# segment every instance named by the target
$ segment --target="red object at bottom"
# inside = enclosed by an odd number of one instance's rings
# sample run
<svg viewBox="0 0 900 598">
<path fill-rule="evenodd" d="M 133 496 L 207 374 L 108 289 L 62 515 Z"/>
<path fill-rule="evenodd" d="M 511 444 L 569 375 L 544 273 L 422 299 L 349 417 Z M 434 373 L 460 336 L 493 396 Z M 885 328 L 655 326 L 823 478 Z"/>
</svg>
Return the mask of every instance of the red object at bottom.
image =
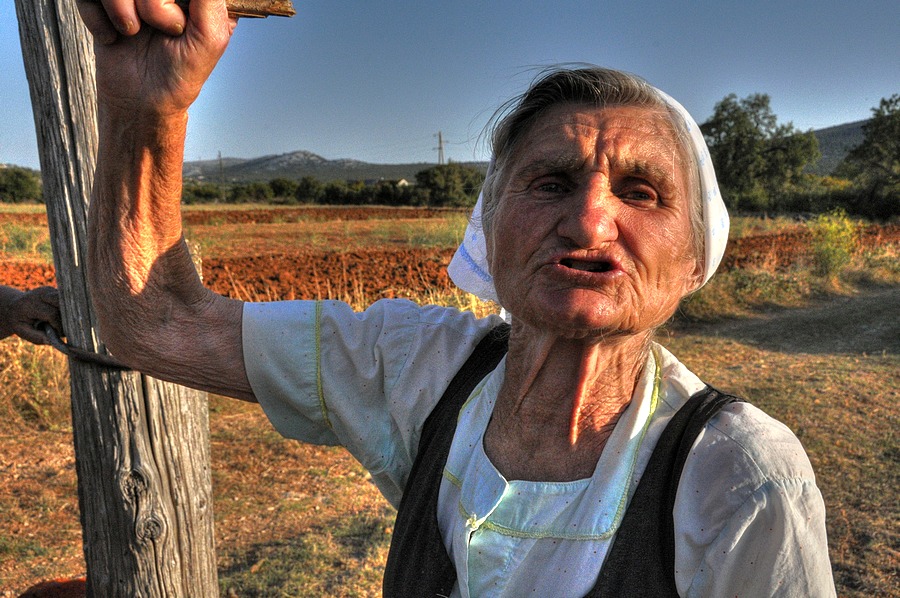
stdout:
<svg viewBox="0 0 900 598">
<path fill-rule="evenodd" d="M 31 587 L 19 596 L 19 598 L 84 598 L 86 595 L 86 577 L 80 577 L 69 579 L 59 579 L 41 582 Z"/>
</svg>

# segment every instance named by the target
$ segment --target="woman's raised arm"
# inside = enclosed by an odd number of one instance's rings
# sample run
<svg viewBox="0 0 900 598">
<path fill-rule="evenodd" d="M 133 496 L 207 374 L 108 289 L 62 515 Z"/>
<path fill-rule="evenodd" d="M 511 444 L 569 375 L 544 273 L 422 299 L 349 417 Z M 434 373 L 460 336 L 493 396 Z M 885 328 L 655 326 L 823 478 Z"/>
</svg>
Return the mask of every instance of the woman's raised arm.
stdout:
<svg viewBox="0 0 900 598">
<path fill-rule="evenodd" d="M 103 339 L 117 358 L 135 368 L 162 379 L 247 400 L 254 399 L 243 366 L 241 343 L 241 303 L 215 294 L 203 286 L 194 268 L 182 236 L 181 215 L 182 164 L 189 105 L 194 101 L 228 44 L 236 22 L 227 16 L 224 0 L 192 0 L 188 16 L 170 0 L 103 0 L 103 5 L 84 0 L 78 2 L 82 16 L 95 38 L 99 129 L 99 151 L 89 216 L 89 279 Z"/>
</svg>

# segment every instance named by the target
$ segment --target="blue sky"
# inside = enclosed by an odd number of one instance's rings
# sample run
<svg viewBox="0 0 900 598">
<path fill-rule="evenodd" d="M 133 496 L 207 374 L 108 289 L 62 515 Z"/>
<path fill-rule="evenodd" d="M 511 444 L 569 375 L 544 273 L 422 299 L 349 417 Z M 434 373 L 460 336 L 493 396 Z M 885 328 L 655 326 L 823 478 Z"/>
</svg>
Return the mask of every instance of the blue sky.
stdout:
<svg viewBox="0 0 900 598">
<path fill-rule="evenodd" d="M 437 132 L 444 134 L 446 158 L 461 161 L 486 158 L 480 133 L 496 107 L 528 85 L 536 68 L 562 62 L 590 62 L 637 73 L 682 102 L 700 123 L 710 116 L 715 104 L 731 92 L 743 97 L 756 92 L 769 94 L 779 122 L 791 122 L 800 129 L 821 128 L 867 118 L 880 99 L 900 92 L 900 2 L 893 0 L 744 1 L 648 2 L 558 0 L 554 2 L 460 0 L 432 3 L 419 1 L 294 0 L 299 15 L 291 19 L 242 20 L 226 55 L 191 112 L 185 159 L 261 156 L 306 149 L 330 159 L 349 158 L 379 163 L 437 161 Z M 13 0 L 0 0 L 0 141 L 0 162 L 39 167 L 29 95 L 23 67 Z"/>
</svg>

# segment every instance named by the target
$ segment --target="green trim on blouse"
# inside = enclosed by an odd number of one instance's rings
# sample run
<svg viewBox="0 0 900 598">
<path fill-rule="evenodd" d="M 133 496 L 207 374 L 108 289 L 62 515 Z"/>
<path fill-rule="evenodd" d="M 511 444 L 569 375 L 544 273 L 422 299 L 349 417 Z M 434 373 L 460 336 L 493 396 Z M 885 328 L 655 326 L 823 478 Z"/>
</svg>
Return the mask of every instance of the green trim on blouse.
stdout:
<svg viewBox="0 0 900 598">
<path fill-rule="evenodd" d="M 322 380 L 321 355 L 321 324 L 322 302 L 316 300 L 315 307 L 315 324 L 316 384 L 318 401 L 323 419 L 330 430 L 334 429 L 329 417 L 328 410 L 324 396 Z"/>
</svg>

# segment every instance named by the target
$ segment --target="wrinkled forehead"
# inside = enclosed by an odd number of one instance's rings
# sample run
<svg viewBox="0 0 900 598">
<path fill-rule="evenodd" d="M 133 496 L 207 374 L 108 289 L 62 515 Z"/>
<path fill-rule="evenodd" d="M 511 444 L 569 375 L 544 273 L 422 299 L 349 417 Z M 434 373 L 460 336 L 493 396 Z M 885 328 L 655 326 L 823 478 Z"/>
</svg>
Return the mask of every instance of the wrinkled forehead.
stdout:
<svg viewBox="0 0 900 598">
<path fill-rule="evenodd" d="M 679 179 L 684 175 L 685 149 L 671 122 L 671 118 L 663 109 L 629 106 L 594 107 L 576 104 L 561 104 L 543 111 L 520 137 L 503 161 L 505 167 L 514 170 L 530 168 L 530 164 L 558 164 L 560 168 L 586 167 L 598 164 L 601 160 L 630 162 L 668 171 L 671 179 Z"/>
</svg>

